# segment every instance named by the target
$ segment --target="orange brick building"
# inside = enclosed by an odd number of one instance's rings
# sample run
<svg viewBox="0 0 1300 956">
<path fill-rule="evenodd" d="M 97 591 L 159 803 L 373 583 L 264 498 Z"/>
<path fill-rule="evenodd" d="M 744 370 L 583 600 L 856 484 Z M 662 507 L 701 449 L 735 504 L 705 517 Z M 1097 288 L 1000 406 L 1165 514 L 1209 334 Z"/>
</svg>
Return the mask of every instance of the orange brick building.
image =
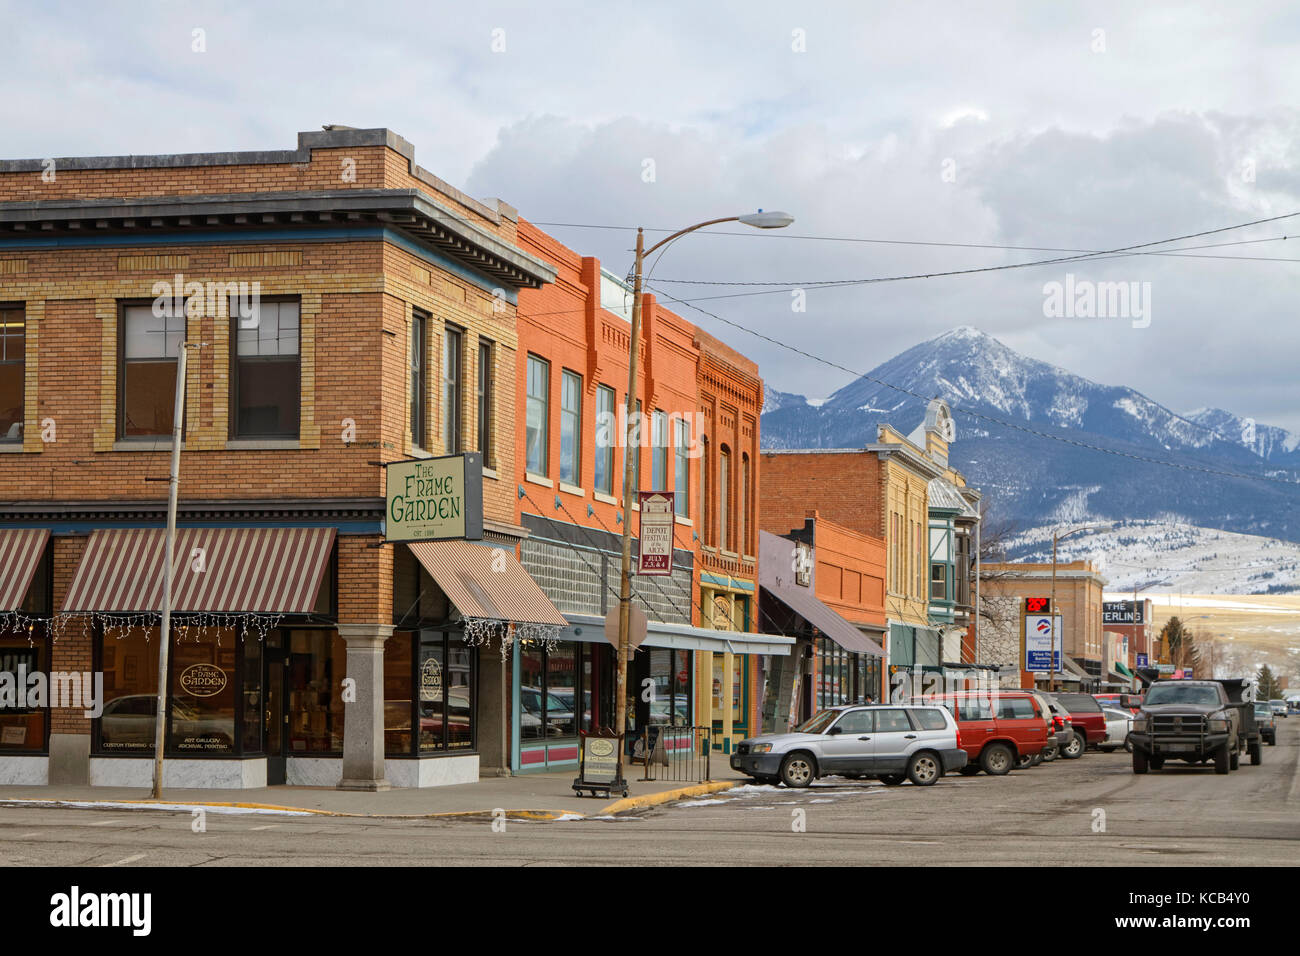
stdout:
<svg viewBox="0 0 1300 956">
<path fill-rule="evenodd" d="M 606 614 L 617 608 L 623 511 L 624 431 L 632 293 L 621 279 L 526 221 L 519 222 L 520 247 L 556 270 L 555 282 L 520 294 L 515 398 L 520 420 L 515 449 L 522 564 L 570 622 L 557 646 L 525 648 L 519 663 L 512 768 L 522 771 L 575 764 L 581 732 L 614 724 L 614 654 L 604 626 Z M 711 725 L 719 750 L 754 731 L 758 699 L 756 654 L 785 652 L 788 640 L 754 633 L 751 608 L 756 562 L 751 544 L 759 504 L 752 488 L 762 387 L 755 365 L 645 295 L 637 393 L 636 489 L 675 493 L 674 571 L 668 576 L 635 576 L 632 599 L 648 616 L 648 637 L 629 665 L 626 708 L 629 733 L 643 736 L 652 725 Z M 714 629 L 743 632 L 726 641 L 714 635 Z"/>
<path fill-rule="evenodd" d="M 479 653 L 481 640 L 514 626 L 555 627 L 563 620 L 519 566 L 515 397 L 517 293 L 553 282 L 555 269 L 521 247 L 517 212 L 504 202 L 473 200 L 415 164 L 411 145 L 387 129 L 300 133 L 296 150 L 0 162 L 0 537 L 0 656 L 32 670 L 103 674 L 103 712 L 87 718 L 79 705 L 0 711 L 0 768 L 14 782 L 148 784 L 157 686 L 158 596 L 174 390 L 181 341 L 188 348 L 178 522 L 187 550 L 177 555 L 176 627 L 169 674 L 168 783 L 195 786 L 259 786 L 279 780 L 370 789 L 463 781 L 509 764 L 510 664 L 496 653 Z M 459 455 L 476 490 L 481 464 L 482 542 L 501 547 L 507 573 L 481 581 L 482 602 L 456 595 L 453 569 L 480 555 L 470 540 L 385 544 L 385 463 Z"/>
</svg>

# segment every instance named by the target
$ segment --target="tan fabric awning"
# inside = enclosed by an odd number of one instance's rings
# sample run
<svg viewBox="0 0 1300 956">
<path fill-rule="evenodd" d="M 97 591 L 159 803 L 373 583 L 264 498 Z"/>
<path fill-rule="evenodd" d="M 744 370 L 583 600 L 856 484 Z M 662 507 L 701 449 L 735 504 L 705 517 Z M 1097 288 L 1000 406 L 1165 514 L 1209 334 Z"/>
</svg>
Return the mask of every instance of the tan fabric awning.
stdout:
<svg viewBox="0 0 1300 956">
<path fill-rule="evenodd" d="M 565 627 L 568 623 L 510 550 L 458 539 L 440 541 L 410 542 L 406 545 L 464 618 L 482 618 L 520 623 L 550 624 Z"/>
<path fill-rule="evenodd" d="M 178 528 L 175 543 L 172 609 L 178 612 L 305 614 L 314 608 L 336 534 L 335 528 Z M 63 604 L 63 611 L 137 612 L 162 610 L 165 529 L 112 529 L 93 532 Z"/>
<path fill-rule="evenodd" d="M 48 529 L 0 529 L 0 612 L 15 611 L 22 606 L 38 565 L 45 552 L 50 533 Z"/>
</svg>

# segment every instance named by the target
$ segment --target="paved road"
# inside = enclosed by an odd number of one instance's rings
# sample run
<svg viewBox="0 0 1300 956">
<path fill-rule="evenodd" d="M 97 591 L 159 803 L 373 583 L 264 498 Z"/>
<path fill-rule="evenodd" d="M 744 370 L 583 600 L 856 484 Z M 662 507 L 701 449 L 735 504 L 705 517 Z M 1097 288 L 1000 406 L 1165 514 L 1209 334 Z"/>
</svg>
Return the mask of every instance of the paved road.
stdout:
<svg viewBox="0 0 1300 956">
<path fill-rule="evenodd" d="M 1278 746 L 1265 748 L 1263 767 L 1243 766 L 1227 777 L 1178 764 L 1142 777 L 1133 776 L 1127 754 L 1092 754 L 997 778 L 949 776 L 930 789 L 830 780 L 803 791 L 752 786 L 612 820 L 535 823 L 508 821 L 500 833 L 487 821 L 425 821 L 207 814 L 205 833 L 193 833 L 189 813 L 68 809 L 0 808 L 0 864 L 99 866 L 272 866 L 285 863 L 316 865 L 636 864 L 645 865 L 829 863 L 964 864 L 1127 863 L 1141 865 L 1293 864 L 1300 856 L 1300 719 L 1281 720 Z"/>
</svg>

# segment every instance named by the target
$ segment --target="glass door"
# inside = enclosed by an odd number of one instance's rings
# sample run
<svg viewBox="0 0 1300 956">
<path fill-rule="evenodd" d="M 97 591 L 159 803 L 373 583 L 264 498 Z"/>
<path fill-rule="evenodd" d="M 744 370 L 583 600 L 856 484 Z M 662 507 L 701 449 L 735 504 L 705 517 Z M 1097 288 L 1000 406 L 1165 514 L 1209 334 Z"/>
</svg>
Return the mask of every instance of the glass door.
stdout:
<svg viewBox="0 0 1300 956">
<path fill-rule="evenodd" d="M 265 720 L 264 727 L 268 785 L 285 785 L 287 780 L 285 739 L 288 731 L 289 717 L 287 702 L 289 653 L 284 647 L 269 645 L 270 638 L 265 651 Z"/>
</svg>

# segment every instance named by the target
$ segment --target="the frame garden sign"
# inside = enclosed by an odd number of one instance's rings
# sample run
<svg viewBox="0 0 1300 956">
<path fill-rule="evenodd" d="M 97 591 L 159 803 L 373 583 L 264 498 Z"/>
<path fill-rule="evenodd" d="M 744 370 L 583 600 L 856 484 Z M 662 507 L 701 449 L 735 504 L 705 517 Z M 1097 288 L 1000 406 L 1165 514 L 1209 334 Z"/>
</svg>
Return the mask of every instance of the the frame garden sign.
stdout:
<svg viewBox="0 0 1300 956">
<path fill-rule="evenodd" d="M 388 463 L 386 467 L 386 541 L 393 542 L 450 539 L 480 540 L 483 536 L 482 457 L 477 451 L 455 455 Z"/>
</svg>

